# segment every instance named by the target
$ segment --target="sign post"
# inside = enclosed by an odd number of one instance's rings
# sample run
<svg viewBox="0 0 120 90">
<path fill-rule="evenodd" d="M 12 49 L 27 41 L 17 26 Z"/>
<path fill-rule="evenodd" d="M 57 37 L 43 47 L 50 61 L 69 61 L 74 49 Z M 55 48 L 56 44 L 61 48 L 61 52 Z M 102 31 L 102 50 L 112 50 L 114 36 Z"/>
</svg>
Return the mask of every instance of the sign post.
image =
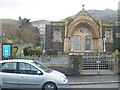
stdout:
<svg viewBox="0 0 120 90">
<path fill-rule="evenodd" d="M 0 60 L 2 60 L 2 20 L 0 20 Z"/>
<path fill-rule="evenodd" d="M 3 59 L 10 59 L 11 57 L 12 45 L 10 44 L 2 44 L 2 55 Z"/>
</svg>

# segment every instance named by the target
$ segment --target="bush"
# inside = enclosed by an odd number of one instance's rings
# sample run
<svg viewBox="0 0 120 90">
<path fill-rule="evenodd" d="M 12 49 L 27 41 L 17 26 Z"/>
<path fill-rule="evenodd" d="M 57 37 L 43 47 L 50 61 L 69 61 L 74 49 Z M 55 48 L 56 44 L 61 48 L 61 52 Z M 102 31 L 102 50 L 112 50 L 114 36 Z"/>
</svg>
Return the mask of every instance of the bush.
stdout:
<svg viewBox="0 0 120 90">
<path fill-rule="evenodd" d="M 58 51 L 53 49 L 48 49 L 46 52 L 47 55 L 58 55 Z"/>
<path fill-rule="evenodd" d="M 119 53 L 120 52 L 120 48 L 118 48 Z"/>
<path fill-rule="evenodd" d="M 18 51 L 18 46 L 13 46 L 14 49 L 15 47 Z"/>
<path fill-rule="evenodd" d="M 35 50 L 35 55 L 38 56 L 42 55 L 42 53 L 43 49 L 40 47 L 36 47 Z"/>
<path fill-rule="evenodd" d="M 23 55 L 23 49 L 18 49 L 17 53 L 15 54 L 18 56 L 19 56 Z"/>
<path fill-rule="evenodd" d="M 31 56 L 35 54 L 35 50 L 32 48 L 28 48 L 28 50 L 27 51 L 29 56 Z"/>
<path fill-rule="evenodd" d="M 16 47 L 12 47 L 12 58 L 16 58 L 16 54 L 18 50 L 18 46 L 16 49 Z"/>
<path fill-rule="evenodd" d="M 23 52 L 25 56 L 30 55 L 28 53 L 28 49 L 32 47 L 28 46 L 24 48 L 23 47 Z"/>
</svg>

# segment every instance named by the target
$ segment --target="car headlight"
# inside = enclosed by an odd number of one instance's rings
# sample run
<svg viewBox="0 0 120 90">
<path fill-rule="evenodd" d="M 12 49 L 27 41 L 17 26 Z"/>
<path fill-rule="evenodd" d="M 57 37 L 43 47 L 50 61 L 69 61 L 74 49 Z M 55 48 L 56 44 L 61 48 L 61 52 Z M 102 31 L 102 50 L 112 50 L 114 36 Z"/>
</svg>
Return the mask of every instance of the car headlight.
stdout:
<svg viewBox="0 0 120 90">
<path fill-rule="evenodd" d="M 64 83 L 69 81 L 68 80 L 67 78 L 63 78 L 62 80 Z"/>
</svg>

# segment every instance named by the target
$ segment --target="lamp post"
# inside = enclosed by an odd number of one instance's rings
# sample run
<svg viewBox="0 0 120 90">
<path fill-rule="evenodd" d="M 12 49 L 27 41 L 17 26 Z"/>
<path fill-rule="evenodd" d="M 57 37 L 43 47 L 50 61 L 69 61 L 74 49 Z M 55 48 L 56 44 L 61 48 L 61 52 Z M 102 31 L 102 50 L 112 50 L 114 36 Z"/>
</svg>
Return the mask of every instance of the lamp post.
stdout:
<svg viewBox="0 0 120 90">
<path fill-rule="evenodd" d="M 106 51 L 106 37 L 104 37 L 103 40 L 104 45 L 103 50 L 105 53 Z"/>
<path fill-rule="evenodd" d="M 43 41 L 41 41 L 41 45 L 43 48 L 43 54 L 45 54 L 45 45 Z"/>
<path fill-rule="evenodd" d="M 6 43 L 6 40 L 5 35 L 6 34 L 2 33 L 2 41 L 1 39 L 2 43 Z"/>
</svg>

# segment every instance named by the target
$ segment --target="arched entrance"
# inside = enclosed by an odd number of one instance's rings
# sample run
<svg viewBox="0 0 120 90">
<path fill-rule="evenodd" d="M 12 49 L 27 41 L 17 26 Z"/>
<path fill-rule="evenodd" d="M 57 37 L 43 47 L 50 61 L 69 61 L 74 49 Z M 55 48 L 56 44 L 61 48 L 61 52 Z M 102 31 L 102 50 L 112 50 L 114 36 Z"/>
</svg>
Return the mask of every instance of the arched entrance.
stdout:
<svg viewBox="0 0 120 90">
<path fill-rule="evenodd" d="M 78 52 L 95 52 L 99 50 L 99 37 L 100 37 L 99 33 L 99 29 L 97 24 L 89 20 L 85 20 L 87 19 L 83 20 L 79 20 L 72 23 L 71 24 L 68 29 L 67 35 L 68 41 L 68 48 L 69 46 L 68 51 L 71 52 L 69 51 Z"/>
<path fill-rule="evenodd" d="M 85 27 L 81 27 L 79 28 L 75 31 L 71 37 L 71 51 L 78 52 L 85 52 L 86 51 L 87 52 L 92 51 L 92 47 L 93 49 L 92 44 L 92 35 L 89 29 Z"/>
</svg>

